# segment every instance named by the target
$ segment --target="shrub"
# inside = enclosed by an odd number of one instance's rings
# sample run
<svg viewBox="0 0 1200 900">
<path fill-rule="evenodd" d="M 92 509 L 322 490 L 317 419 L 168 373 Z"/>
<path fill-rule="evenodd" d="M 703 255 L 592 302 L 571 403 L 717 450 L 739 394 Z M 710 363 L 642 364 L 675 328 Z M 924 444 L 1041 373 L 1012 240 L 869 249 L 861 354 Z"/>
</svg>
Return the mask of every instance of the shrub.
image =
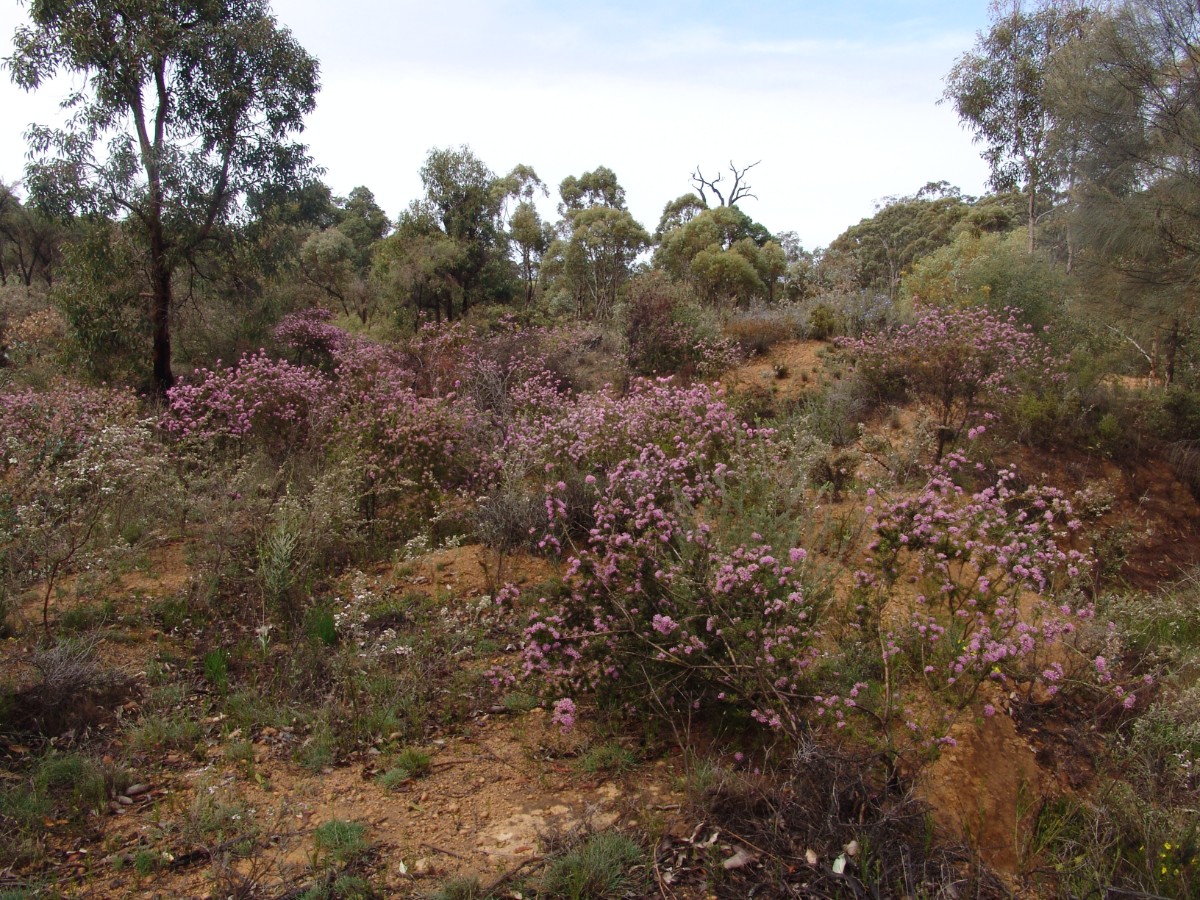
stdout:
<svg viewBox="0 0 1200 900">
<path fill-rule="evenodd" d="M 766 354 L 774 345 L 800 337 L 804 330 L 801 326 L 799 311 L 791 307 L 769 307 L 738 312 L 726 323 L 723 330 L 725 337 L 731 341 L 745 357 L 750 357 Z"/>
<path fill-rule="evenodd" d="M 315 369 L 270 358 L 264 351 L 244 355 L 235 366 L 227 367 L 218 362 L 212 369 L 199 369 L 189 382 L 181 382 L 168 391 L 169 407 L 162 423 L 167 431 L 183 439 L 190 439 L 239 450 L 258 445 L 276 460 L 309 445 L 321 432 L 320 415 L 327 412 L 333 395 L 330 380 Z"/>
<path fill-rule="evenodd" d="M 983 308 L 944 310 L 934 308 L 921 313 L 913 324 L 842 344 L 856 357 L 856 376 L 868 396 L 885 403 L 910 395 L 928 406 L 938 430 L 935 462 L 967 429 L 978 428 L 999 415 L 1003 407 L 1025 381 L 1062 379 L 1062 363 L 1050 354 L 1028 327 L 1018 327 L 1014 313 L 1003 319 Z"/>
<path fill-rule="evenodd" d="M 46 391 L 0 391 L 0 593 L 43 580 L 43 621 L 48 624 L 48 608 L 57 577 L 88 552 L 119 543 L 121 524 L 149 484 L 155 483 L 163 494 L 171 482 L 162 450 L 154 441 L 150 423 L 140 417 L 136 398 L 124 391 L 90 388 L 58 381 Z"/>
<path fill-rule="evenodd" d="M 525 676 L 537 675 L 561 694 L 598 693 L 613 696 L 631 712 L 649 705 L 663 711 L 708 705 L 743 706 L 756 719 L 773 727 L 795 727 L 794 704 L 802 678 L 815 657 L 815 608 L 807 598 L 797 567 L 805 553 L 792 549 L 781 562 L 766 543 L 722 547 L 710 525 L 681 512 L 692 505 L 717 499 L 720 490 L 712 475 L 698 471 L 690 478 L 678 467 L 648 452 L 609 471 L 605 488 L 594 508 L 595 525 L 585 546 L 570 558 L 571 594 L 557 605 L 543 601 L 533 610 L 523 645 Z M 673 488 L 683 497 L 670 503 Z"/>
<path fill-rule="evenodd" d="M 685 286 L 670 281 L 664 273 L 651 272 L 636 277 L 627 288 L 626 338 L 629 347 L 628 360 L 633 372 L 640 375 L 659 375 L 672 373 L 712 375 L 736 363 L 738 356 L 733 346 L 723 339 Z"/>
<path fill-rule="evenodd" d="M 344 349 L 351 338 L 347 332 L 330 323 L 333 317 L 330 311 L 320 307 L 312 307 L 284 316 L 272 332 L 275 340 L 292 350 L 296 355 L 296 364 L 303 365 L 308 360 L 313 364 L 329 366 L 333 362 L 335 353 Z"/>
<path fill-rule="evenodd" d="M 1095 615 L 1095 606 L 1071 590 L 1084 578 L 1093 560 L 1069 546 L 1080 525 L 1063 493 L 1050 487 L 1019 487 L 1016 472 L 1007 468 L 983 488 L 970 492 L 958 483 L 973 474 L 964 455 L 956 451 L 934 468 L 925 487 L 914 495 L 883 504 L 877 512 L 867 569 L 858 572 L 861 623 L 869 626 L 866 644 L 882 646 L 884 667 L 897 656 L 932 689 L 949 691 L 962 704 L 969 703 L 983 682 L 993 680 L 1028 697 L 1035 683 L 1051 698 L 1069 683 L 1092 684 L 1129 710 L 1135 706 L 1142 683 L 1131 684 L 1116 671 L 1116 660 L 1093 651 L 1094 642 L 1080 638 Z M 916 583 L 914 599 L 883 613 L 902 574 Z"/>
</svg>

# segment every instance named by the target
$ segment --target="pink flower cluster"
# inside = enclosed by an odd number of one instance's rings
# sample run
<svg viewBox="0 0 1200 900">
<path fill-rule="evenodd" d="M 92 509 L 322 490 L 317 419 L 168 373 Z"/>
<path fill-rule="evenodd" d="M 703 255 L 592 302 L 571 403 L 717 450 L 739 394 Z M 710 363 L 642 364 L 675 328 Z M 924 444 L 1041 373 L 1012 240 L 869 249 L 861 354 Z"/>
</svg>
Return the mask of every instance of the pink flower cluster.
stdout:
<svg viewBox="0 0 1200 900">
<path fill-rule="evenodd" d="M 179 383 L 168 391 L 169 407 L 163 419 L 164 428 L 177 437 L 221 444 L 241 445 L 254 440 L 275 456 L 306 446 L 320 431 L 335 392 L 332 380 L 316 369 L 271 358 L 261 350 L 244 356 L 233 366 L 224 366 L 219 362 L 211 369 L 200 369 L 189 381 Z"/>
<path fill-rule="evenodd" d="M 1096 612 L 1076 588 L 1093 563 L 1089 555 L 1071 547 L 1080 525 L 1062 491 L 1044 486 L 1021 487 L 1015 470 L 1001 470 L 993 483 L 972 492 L 960 486 L 957 479 L 969 469 L 965 455 L 955 451 L 933 469 L 925 487 L 914 495 L 884 505 L 877 515 L 865 570 L 856 573 L 862 590 L 876 590 L 882 605 L 902 578 L 914 583 L 917 594 L 904 621 L 879 624 L 886 658 L 905 654 L 933 685 L 953 689 L 966 703 L 986 679 L 1000 680 L 1010 685 L 1039 682 L 1050 697 L 1059 692 L 1068 674 L 1063 662 L 1072 657 L 1070 641 Z M 1111 679 L 1106 659 L 1099 657 L 1090 680 L 1099 684 Z M 1087 665 L 1076 667 L 1086 676 Z"/>
<path fill-rule="evenodd" d="M 793 547 L 782 560 L 763 542 L 726 547 L 695 509 L 720 502 L 744 445 L 770 440 L 770 434 L 741 425 L 715 389 L 704 385 L 679 388 L 666 381 L 644 381 L 623 398 L 607 394 L 579 398 L 559 411 L 554 422 L 540 414 L 510 435 L 509 450 L 533 441 L 535 432 L 558 463 L 545 462 L 544 478 L 571 467 L 574 489 L 562 478 L 545 486 L 550 528 L 544 543 L 566 549 L 574 538 L 568 520 L 571 489 L 590 499 L 589 526 L 567 561 L 570 595 L 556 603 L 543 599 L 532 613 L 523 641 L 523 673 L 564 694 L 605 693 L 634 708 L 699 708 L 713 704 L 741 705 L 769 727 L 795 729 L 805 676 L 817 658 L 815 609 L 805 596 L 800 570 L 807 554 Z"/>
<path fill-rule="evenodd" d="M 285 315 L 273 330 L 273 335 L 280 344 L 295 351 L 301 364 L 306 360 L 317 363 L 331 359 L 334 353 L 343 348 L 349 339 L 347 332 L 331 324 L 332 312 L 320 307 L 314 307 Z"/>
</svg>

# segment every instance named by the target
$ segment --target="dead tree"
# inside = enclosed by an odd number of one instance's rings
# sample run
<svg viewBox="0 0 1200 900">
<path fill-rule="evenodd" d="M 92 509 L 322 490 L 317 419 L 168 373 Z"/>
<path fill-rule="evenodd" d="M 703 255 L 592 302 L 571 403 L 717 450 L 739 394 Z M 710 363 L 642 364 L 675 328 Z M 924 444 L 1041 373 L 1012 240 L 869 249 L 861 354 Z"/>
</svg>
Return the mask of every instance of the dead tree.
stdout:
<svg viewBox="0 0 1200 900">
<path fill-rule="evenodd" d="M 700 195 L 706 206 L 708 202 L 706 191 L 711 191 L 717 198 L 720 206 L 733 206 L 741 199 L 747 197 L 758 199 L 751 191 L 750 185 L 743 180 L 747 172 L 752 168 L 760 164 L 761 160 L 739 169 L 734 164 L 731 159 L 729 169 L 733 176 L 728 202 L 718 185 L 723 181 L 723 174 L 719 173 L 713 179 L 705 178 L 698 165 L 691 177 L 691 182 Z"/>
</svg>

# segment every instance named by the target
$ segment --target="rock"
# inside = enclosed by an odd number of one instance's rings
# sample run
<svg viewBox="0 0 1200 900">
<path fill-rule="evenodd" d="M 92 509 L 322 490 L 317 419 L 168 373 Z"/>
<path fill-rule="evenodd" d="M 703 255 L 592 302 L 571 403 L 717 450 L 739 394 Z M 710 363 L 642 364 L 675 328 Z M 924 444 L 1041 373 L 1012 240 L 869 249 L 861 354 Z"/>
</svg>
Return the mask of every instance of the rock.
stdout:
<svg viewBox="0 0 1200 900">
<path fill-rule="evenodd" d="M 133 800 L 131 797 L 124 795 L 120 795 L 116 798 L 118 803 L 124 806 L 128 806 L 133 804 Z"/>
<path fill-rule="evenodd" d="M 418 859 L 412 864 L 411 871 L 412 875 L 416 877 L 423 877 L 429 875 L 433 870 L 433 866 L 431 862 L 428 858 L 423 857 Z"/>
<path fill-rule="evenodd" d="M 125 790 L 124 795 L 128 797 L 136 797 L 149 792 L 151 789 L 151 785 L 143 783 L 138 783 L 131 786 Z"/>
</svg>

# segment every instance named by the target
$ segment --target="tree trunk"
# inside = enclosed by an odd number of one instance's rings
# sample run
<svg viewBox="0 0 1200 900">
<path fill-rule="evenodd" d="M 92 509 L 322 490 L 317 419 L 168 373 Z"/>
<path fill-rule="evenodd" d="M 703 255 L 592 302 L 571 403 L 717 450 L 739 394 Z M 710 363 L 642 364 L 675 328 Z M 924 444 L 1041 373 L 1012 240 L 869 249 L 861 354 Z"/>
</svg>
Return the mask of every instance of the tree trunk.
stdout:
<svg viewBox="0 0 1200 900">
<path fill-rule="evenodd" d="M 1173 384 L 1175 379 L 1176 358 L 1180 343 L 1180 324 L 1179 319 L 1175 317 L 1172 321 L 1168 338 L 1165 382 L 1168 386 Z"/>
<path fill-rule="evenodd" d="M 1032 255 L 1035 251 L 1035 232 L 1036 210 L 1036 190 L 1031 182 L 1029 190 L 1028 211 L 1028 253 Z"/>
<path fill-rule="evenodd" d="M 156 391 L 162 396 L 175 382 L 171 362 L 170 310 L 172 298 L 171 279 L 172 274 L 166 258 L 166 246 L 160 223 L 155 222 L 150 229 L 150 256 L 152 289 L 151 306 L 153 380 Z"/>
</svg>

